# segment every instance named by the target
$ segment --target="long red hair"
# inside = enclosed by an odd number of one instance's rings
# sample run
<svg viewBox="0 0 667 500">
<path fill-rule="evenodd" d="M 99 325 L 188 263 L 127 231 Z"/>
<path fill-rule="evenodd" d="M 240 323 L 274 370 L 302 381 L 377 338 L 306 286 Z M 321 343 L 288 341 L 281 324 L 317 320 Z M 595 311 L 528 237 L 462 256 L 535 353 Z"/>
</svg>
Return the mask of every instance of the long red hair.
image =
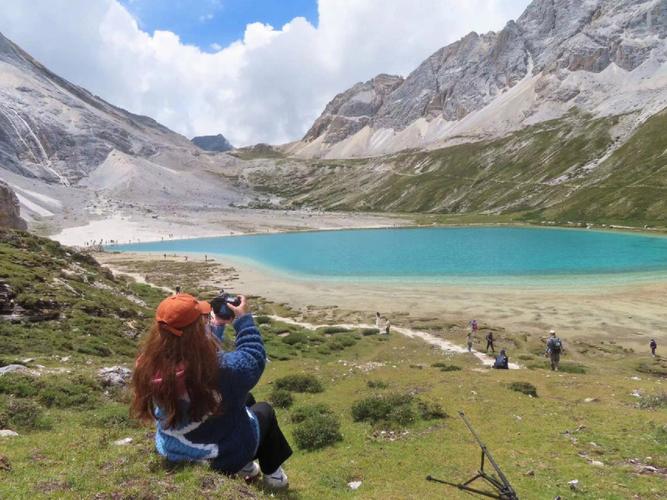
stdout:
<svg viewBox="0 0 667 500">
<path fill-rule="evenodd" d="M 185 419 L 178 400 L 184 396 L 179 389 L 183 381 L 190 400 L 188 415 L 190 421 L 200 421 L 205 415 L 219 413 L 222 399 L 219 389 L 218 347 L 213 337 L 206 332 L 203 319 L 198 320 L 184 328 L 182 336 L 177 336 L 161 328 L 157 322 L 153 324 L 146 339 L 141 348 L 133 375 L 132 384 L 134 392 L 130 411 L 134 417 L 143 420 L 153 420 L 155 409 L 158 405 L 165 415 L 165 426 L 169 429 Z M 183 379 L 179 385 L 177 372 L 182 370 Z"/>
</svg>

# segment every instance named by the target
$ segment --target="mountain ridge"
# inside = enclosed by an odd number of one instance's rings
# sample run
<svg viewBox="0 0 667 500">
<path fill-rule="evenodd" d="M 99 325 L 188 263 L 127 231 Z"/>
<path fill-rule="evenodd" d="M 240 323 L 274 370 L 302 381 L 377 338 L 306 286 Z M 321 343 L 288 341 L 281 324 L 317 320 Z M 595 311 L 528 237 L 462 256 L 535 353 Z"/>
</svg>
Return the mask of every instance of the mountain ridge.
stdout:
<svg viewBox="0 0 667 500">
<path fill-rule="evenodd" d="M 412 148 L 436 148 L 451 144 L 499 137 L 539 122 L 561 118 L 573 107 L 600 117 L 631 112 L 643 112 L 649 116 L 667 106 L 667 0 L 534 0 L 516 21 L 509 21 L 501 31 L 482 34 L 472 33 L 432 54 L 386 96 L 376 112 L 365 120 L 364 127 L 355 129 L 345 126 L 344 116 L 327 122 L 327 127 L 311 127 L 302 140 L 283 147 L 287 153 L 299 157 L 344 158 L 378 156 Z M 343 96 L 353 97 L 355 88 L 369 85 L 373 80 L 353 86 L 332 100 L 315 124 L 325 122 L 333 106 L 344 110 L 346 102 L 338 102 Z M 503 108 L 501 103 L 513 94 L 522 94 L 513 107 Z"/>
</svg>

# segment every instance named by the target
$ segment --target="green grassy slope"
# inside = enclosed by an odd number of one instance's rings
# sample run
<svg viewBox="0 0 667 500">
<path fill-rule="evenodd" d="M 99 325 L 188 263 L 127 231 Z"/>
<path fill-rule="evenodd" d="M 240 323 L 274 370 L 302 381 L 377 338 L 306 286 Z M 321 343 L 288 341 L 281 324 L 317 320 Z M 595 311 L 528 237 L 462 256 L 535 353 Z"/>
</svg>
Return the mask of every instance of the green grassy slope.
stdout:
<svg viewBox="0 0 667 500">
<path fill-rule="evenodd" d="M 258 400 L 272 399 L 278 379 L 299 373 L 318 379 L 324 391 L 293 394 L 293 407 L 277 409 L 279 420 L 296 452 L 287 465 L 292 490 L 284 498 L 469 498 L 452 489 L 425 481 L 426 474 L 456 481 L 472 476 L 478 465 L 479 451 L 455 412 L 464 409 L 522 498 L 610 498 L 661 499 L 667 474 L 667 398 L 664 387 L 667 374 L 667 358 L 654 359 L 604 340 L 577 338 L 566 346 L 565 370 L 557 375 L 545 369 L 542 338 L 495 328 L 498 347 L 508 349 L 512 360 L 527 366 L 519 371 L 484 370 L 473 356 L 445 354 L 418 340 L 395 335 L 379 336 L 373 331 L 332 327 L 311 331 L 271 319 L 266 315 L 294 316 L 288 307 L 251 298 L 271 361 L 254 392 Z M 162 294 L 112 277 L 87 257 L 69 251 L 49 241 L 17 233 L 3 233 L 1 282 L 22 291 L 17 297 L 47 296 L 59 303 L 59 319 L 26 318 L 11 325 L 12 344 L 8 344 L 7 321 L 0 322 L 1 365 L 35 357 L 26 365 L 42 375 L 16 374 L 0 376 L 0 427 L 18 430 L 20 437 L 0 439 L 0 498 L 263 498 L 271 495 L 257 485 L 245 485 L 241 480 L 219 476 L 200 464 L 168 469 L 154 452 L 153 430 L 127 418 L 128 390 L 102 387 L 96 377 L 99 367 L 117 363 L 132 367 L 135 341 L 112 333 L 123 331 L 128 321 L 119 311 L 130 308 L 136 315 L 129 320 L 146 323 Z M 296 446 L 299 409 L 312 404 L 325 404 L 340 424 L 341 440 L 312 452 Z M 352 409 L 360 401 L 397 394 L 412 403 L 376 423 L 355 420 Z M 224 270 L 197 263 L 176 263 L 169 279 L 207 295 L 213 288 L 191 278 L 201 272 L 204 281 Z M 437 318 L 395 317 L 396 324 L 422 329 L 463 344 L 465 324 L 443 324 Z M 87 331 L 79 338 L 77 333 L 85 325 L 70 318 L 83 307 L 81 297 L 68 295 L 53 278 L 61 279 L 85 296 L 106 304 L 98 316 L 89 313 Z M 370 322 L 373 312 L 332 309 L 305 312 L 304 320 L 321 323 L 324 317 L 350 322 Z M 163 274 L 165 263 L 127 262 L 123 266 L 157 278 Z M 77 351 L 77 344 L 96 337 L 111 351 Z M 538 397 L 532 398 L 511 388 L 514 381 L 534 384 Z M 81 270 L 90 276 L 86 282 L 62 278 L 62 269 Z M 433 407 L 425 414 L 419 401 L 437 404 L 450 418 L 435 418 Z M 578 478 L 581 490 L 573 494 L 566 482 Z M 103 331 L 94 327 L 101 318 L 111 322 Z M 125 446 L 114 445 L 114 441 L 129 437 L 134 441 Z M 347 483 L 361 480 L 360 488 L 353 492 Z M 57 340 L 68 334 L 72 349 Z M 29 337 L 36 325 L 40 334 Z"/>
<path fill-rule="evenodd" d="M 283 196 L 292 206 L 307 206 L 335 210 L 459 214 L 514 214 L 530 222 L 543 220 L 665 225 L 667 221 L 665 205 L 667 182 L 667 136 L 662 132 L 667 124 L 667 110 L 640 125 L 630 140 L 595 168 L 588 168 L 617 146 L 610 132 L 622 117 L 595 118 L 574 112 L 564 118 L 535 125 L 497 140 L 459 145 L 433 151 L 416 151 L 363 160 L 289 160 L 267 169 L 254 169 L 247 174 L 248 182 L 261 191 Z"/>
</svg>

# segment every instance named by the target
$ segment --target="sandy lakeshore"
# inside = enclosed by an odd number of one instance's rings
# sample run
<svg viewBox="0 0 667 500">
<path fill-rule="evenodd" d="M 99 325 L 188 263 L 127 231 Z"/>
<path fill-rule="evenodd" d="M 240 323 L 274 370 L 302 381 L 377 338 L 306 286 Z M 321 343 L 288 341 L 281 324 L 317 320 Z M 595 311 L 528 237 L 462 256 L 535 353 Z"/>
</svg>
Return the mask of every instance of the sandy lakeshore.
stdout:
<svg viewBox="0 0 667 500">
<path fill-rule="evenodd" d="M 177 239 L 182 239 L 257 233 L 270 233 L 301 230 L 327 230 L 351 228 L 371 228 L 399 226 L 409 224 L 409 220 L 384 215 L 335 213 L 300 210 L 270 210 L 229 208 L 225 209 L 191 211 L 180 210 L 160 215 L 151 215 L 134 213 L 122 215 L 118 213 L 88 221 L 82 225 L 64 228 L 50 237 L 61 243 L 72 246 L 86 246 L 91 243 L 105 242 L 132 243 Z"/>
<path fill-rule="evenodd" d="M 388 316 L 404 313 L 417 317 L 438 318 L 444 322 L 459 323 L 472 318 L 504 328 L 510 332 L 543 333 L 554 327 L 564 339 L 591 336 L 612 339 L 620 344 L 636 348 L 645 347 L 651 337 L 657 338 L 659 343 L 667 341 L 667 320 L 664 307 L 667 294 L 667 282 L 615 284 L 617 285 L 536 287 L 527 288 L 494 286 L 474 286 L 439 284 L 416 284 L 381 282 L 344 282 L 295 279 L 248 264 L 217 258 L 215 262 L 236 268 L 238 279 L 231 284 L 220 283 L 236 292 L 262 296 L 275 302 L 288 304 L 294 308 L 337 306 L 346 310 L 370 312 L 379 311 Z M 102 253 L 96 255 L 99 261 L 113 267 L 115 262 L 126 260 L 163 260 L 162 254 L 138 253 Z M 194 255 L 189 259 L 204 259 Z"/>
</svg>

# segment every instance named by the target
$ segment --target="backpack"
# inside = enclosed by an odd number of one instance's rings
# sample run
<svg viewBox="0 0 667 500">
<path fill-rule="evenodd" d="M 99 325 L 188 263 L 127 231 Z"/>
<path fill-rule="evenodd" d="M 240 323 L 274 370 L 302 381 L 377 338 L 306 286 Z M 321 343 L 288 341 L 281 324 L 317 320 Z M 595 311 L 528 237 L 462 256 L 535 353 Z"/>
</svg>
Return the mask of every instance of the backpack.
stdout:
<svg viewBox="0 0 667 500">
<path fill-rule="evenodd" d="M 552 341 L 550 346 L 550 350 L 555 353 L 560 353 L 562 348 L 562 345 L 560 339 L 556 337 Z"/>
</svg>

